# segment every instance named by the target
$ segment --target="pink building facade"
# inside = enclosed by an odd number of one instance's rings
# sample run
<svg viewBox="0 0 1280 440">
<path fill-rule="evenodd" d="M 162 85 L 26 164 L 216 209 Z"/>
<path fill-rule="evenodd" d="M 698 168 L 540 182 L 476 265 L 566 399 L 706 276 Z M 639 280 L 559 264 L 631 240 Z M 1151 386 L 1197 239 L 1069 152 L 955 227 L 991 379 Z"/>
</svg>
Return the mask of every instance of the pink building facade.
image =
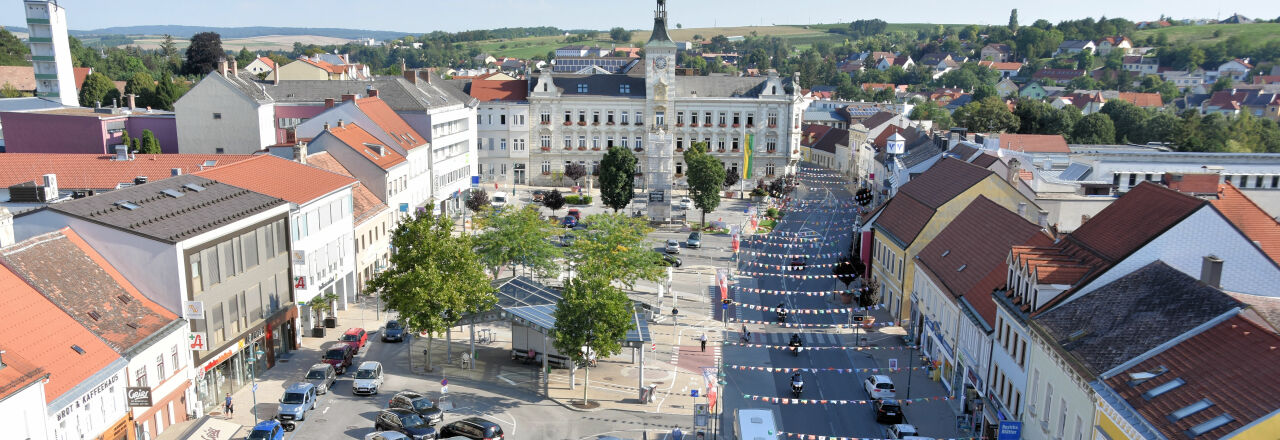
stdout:
<svg viewBox="0 0 1280 440">
<path fill-rule="evenodd" d="M 42 112 L 2 112 L 0 116 L 3 126 L 5 151 L 12 153 L 59 153 L 112 154 L 114 146 L 120 144 L 125 129 L 132 138 L 141 138 L 144 130 L 151 130 L 158 140 L 163 153 L 178 153 L 176 123 L 173 113 L 165 112 L 126 114 L 97 113 L 92 109 L 56 109 Z"/>
</svg>

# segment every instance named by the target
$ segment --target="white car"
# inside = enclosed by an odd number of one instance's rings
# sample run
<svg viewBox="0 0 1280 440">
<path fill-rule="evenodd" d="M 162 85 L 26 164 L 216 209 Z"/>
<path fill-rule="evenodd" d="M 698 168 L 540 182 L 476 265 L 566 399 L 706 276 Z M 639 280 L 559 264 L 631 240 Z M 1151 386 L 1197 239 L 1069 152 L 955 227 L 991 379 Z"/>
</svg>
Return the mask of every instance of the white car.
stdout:
<svg viewBox="0 0 1280 440">
<path fill-rule="evenodd" d="M 508 195 L 504 192 L 495 192 L 490 199 L 491 201 L 491 206 L 496 209 L 504 207 L 508 204 Z"/>
<path fill-rule="evenodd" d="M 907 440 L 932 440 L 928 437 L 919 436 L 916 428 L 910 424 L 893 424 L 887 430 L 887 434 L 890 439 Z"/>
<path fill-rule="evenodd" d="M 669 254 L 676 254 L 680 253 L 680 243 L 676 240 L 667 240 L 665 244 L 665 252 Z"/>
<path fill-rule="evenodd" d="M 353 394 L 377 394 L 384 380 L 382 365 L 378 362 L 372 360 L 361 363 L 354 376 L 352 387 Z"/>
<path fill-rule="evenodd" d="M 682 197 L 678 202 L 678 205 L 681 209 L 686 210 L 692 209 L 693 204 L 690 198 L 686 197 Z"/>
<path fill-rule="evenodd" d="M 865 389 L 871 399 L 891 399 L 895 398 L 895 390 L 893 382 L 888 376 L 882 375 L 871 375 L 863 383 Z"/>
<path fill-rule="evenodd" d="M 364 440 L 407 440 L 410 438 L 404 434 L 394 431 L 378 431 L 380 432 L 375 432 L 365 435 Z"/>
</svg>

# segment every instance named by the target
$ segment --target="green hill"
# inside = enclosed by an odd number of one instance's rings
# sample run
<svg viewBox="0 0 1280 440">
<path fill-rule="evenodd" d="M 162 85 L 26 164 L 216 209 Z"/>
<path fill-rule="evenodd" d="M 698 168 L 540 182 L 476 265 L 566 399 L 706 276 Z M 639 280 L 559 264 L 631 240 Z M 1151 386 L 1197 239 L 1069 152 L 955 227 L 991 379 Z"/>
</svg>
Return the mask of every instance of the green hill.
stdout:
<svg viewBox="0 0 1280 440">
<path fill-rule="evenodd" d="M 1136 31 L 1134 35 L 1135 39 L 1161 34 L 1165 34 L 1171 42 L 1186 42 L 1202 44 L 1210 44 L 1225 40 L 1235 35 L 1240 35 L 1252 44 L 1263 44 L 1272 40 L 1280 40 L 1280 23 L 1252 23 L 1248 24 L 1218 24 L 1194 26 L 1190 25 L 1176 26 L 1158 29 Z M 1213 35 L 1218 31 L 1218 37 Z"/>
</svg>

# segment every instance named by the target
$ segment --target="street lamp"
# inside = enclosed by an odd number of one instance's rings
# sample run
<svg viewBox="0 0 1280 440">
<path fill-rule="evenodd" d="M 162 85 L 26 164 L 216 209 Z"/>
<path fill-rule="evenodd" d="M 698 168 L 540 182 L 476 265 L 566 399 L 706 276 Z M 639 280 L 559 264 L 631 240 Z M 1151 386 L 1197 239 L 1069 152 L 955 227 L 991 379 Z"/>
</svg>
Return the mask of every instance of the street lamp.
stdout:
<svg viewBox="0 0 1280 440">
<path fill-rule="evenodd" d="M 249 363 L 251 379 L 251 391 L 253 402 L 252 412 L 254 416 L 256 425 L 259 420 L 256 410 L 257 403 L 256 398 L 256 391 L 257 387 L 256 383 L 255 368 L 257 360 L 261 358 L 265 353 L 260 349 L 255 352 L 247 359 Z"/>
<path fill-rule="evenodd" d="M 727 381 L 725 380 L 726 375 L 722 364 L 718 370 L 717 375 L 718 379 L 717 383 L 719 386 L 720 390 L 717 394 L 717 401 L 713 403 L 716 410 L 716 416 L 713 425 L 713 439 L 719 439 L 719 432 L 723 410 L 722 406 L 723 396 L 726 390 Z"/>
</svg>

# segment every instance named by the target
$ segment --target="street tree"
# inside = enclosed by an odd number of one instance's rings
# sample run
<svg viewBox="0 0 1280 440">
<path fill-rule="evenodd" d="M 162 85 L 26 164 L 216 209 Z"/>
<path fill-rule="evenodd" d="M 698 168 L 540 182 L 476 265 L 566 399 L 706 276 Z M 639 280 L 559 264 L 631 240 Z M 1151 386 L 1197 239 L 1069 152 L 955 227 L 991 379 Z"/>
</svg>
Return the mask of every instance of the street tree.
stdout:
<svg viewBox="0 0 1280 440">
<path fill-rule="evenodd" d="M 660 281 L 665 273 L 661 265 L 661 255 L 651 250 L 651 244 L 647 242 L 647 234 L 653 231 L 643 220 L 617 213 L 594 214 L 586 218 L 587 232 L 576 238 L 571 247 L 576 271 L 587 276 L 599 275 L 620 283 L 631 289 L 637 280 Z"/>
<path fill-rule="evenodd" d="M 586 167 L 582 164 L 572 164 L 565 166 L 563 176 L 573 181 L 575 186 L 577 186 L 579 180 L 587 175 Z"/>
<path fill-rule="evenodd" d="M 701 212 L 702 216 L 701 223 L 705 225 L 706 213 L 715 210 L 720 203 L 722 185 L 725 180 L 726 171 L 720 160 L 706 152 L 707 143 L 695 142 L 683 154 L 685 163 L 688 170 L 687 179 L 690 196 L 696 206 Z"/>
<path fill-rule="evenodd" d="M 453 234 L 454 222 L 447 217 L 434 215 L 432 206 L 427 206 L 397 226 L 391 237 L 391 245 L 394 250 L 390 258 L 391 266 L 371 279 L 365 289 L 366 293 L 381 295 L 387 310 L 397 311 L 400 320 L 410 330 L 428 333 L 427 368 L 431 370 L 431 345 L 435 336 L 455 326 L 463 315 L 488 310 L 497 303 L 497 298 L 476 252 L 472 236 Z"/>
<path fill-rule="evenodd" d="M 162 152 L 161 146 L 158 139 L 150 129 L 144 129 L 139 145 L 137 149 L 140 154 L 161 154 Z"/>
<path fill-rule="evenodd" d="M 727 189 L 730 189 L 740 181 L 741 176 L 737 173 L 726 172 L 723 186 Z"/>
<path fill-rule="evenodd" d="M 879 289 L 880 285 L 878 280 L 874 278 L 867 278 L 859 295 L 858 300 L 858 307 L 870 307 L 879 303 L 880 299 L 880 294 Z"/>
<path fill-rule="evenodd" d="M 476 225 L 483 231 L 475 238 L 476 249 L 482 263 L 489 268 L 494 279 L 501 277 L 503 268 L 518 264 L 532 270 L 539 276 L 544 277 L 555 276 L 558 272 L 557 258 L 562 254 L 559 248 L 550 242 L 550 238 L 557 232 L 554 225 L 542 219 L 535 207 L 526 205 L 524 208 L 493 211 L 480 218 Z"/>
<path fill-rule="evenodd" d="M 490 206 L 490 200 L 486 192 L 481 189 L 472 189 L 464 205 L 474 214 L 478 214 L 483 210 Z"/>
<path fill-rule="evenodd" d="M 608 278 L 600 276 L 581 276 L 570 279 L 566 284 L 563 293 L 554 313 L 555 323 L 555 337 L 552 343 L 556 350 L 567 356 L 575 363 L 586 367 L 586 377 L 583 388 L 583 405 L 589 403 L 589 360 L 593 358 L 606 358 L 620 353 L 627 332 L 634 328 L 634 306 L 624 292 L 611 284 Z"/>
<path fill-rule="evenodd" d="M 565 205 L 566 201 L 563 195 L 557 190 L 553 189 L 551 192 L 544 195 L 543 202 L 542 200 L 543 205 L 552 211 L 552 215 L 555 216 L 556 211 Z"/>
<path fill-rule="evenodd" d="M 637 159 L 630 149 L 618 146 L 609 147 L 601 162 L 601 169 L 599 179 L 601 198 L 604 204 L 617 212 L 629 205 L 634 195 L 634 175 Z"/>
<path fill-rule="evenodd" d="M 186 59 L 183 65 L 183 74 L 203 76 L 216 69 L 219 62 L 227 57 L 222 45 L 220 34 L 213 32 L 201 32 L 192 36 L 186 52 Z"/>
<path fill-rule="evenodd" d="M 98 72 L 93 72 L 86 77 L 80 89 L 79 96 L 79 100 L 80 104 L 87 107 L 91 107 L 97 104 L 103 104 L 110 105 L 112 102 L 105 100 L 109 98 L 108 93 L 116 90 L 114 85 L 109 77 L 102 73 Z"/>
</svg>

